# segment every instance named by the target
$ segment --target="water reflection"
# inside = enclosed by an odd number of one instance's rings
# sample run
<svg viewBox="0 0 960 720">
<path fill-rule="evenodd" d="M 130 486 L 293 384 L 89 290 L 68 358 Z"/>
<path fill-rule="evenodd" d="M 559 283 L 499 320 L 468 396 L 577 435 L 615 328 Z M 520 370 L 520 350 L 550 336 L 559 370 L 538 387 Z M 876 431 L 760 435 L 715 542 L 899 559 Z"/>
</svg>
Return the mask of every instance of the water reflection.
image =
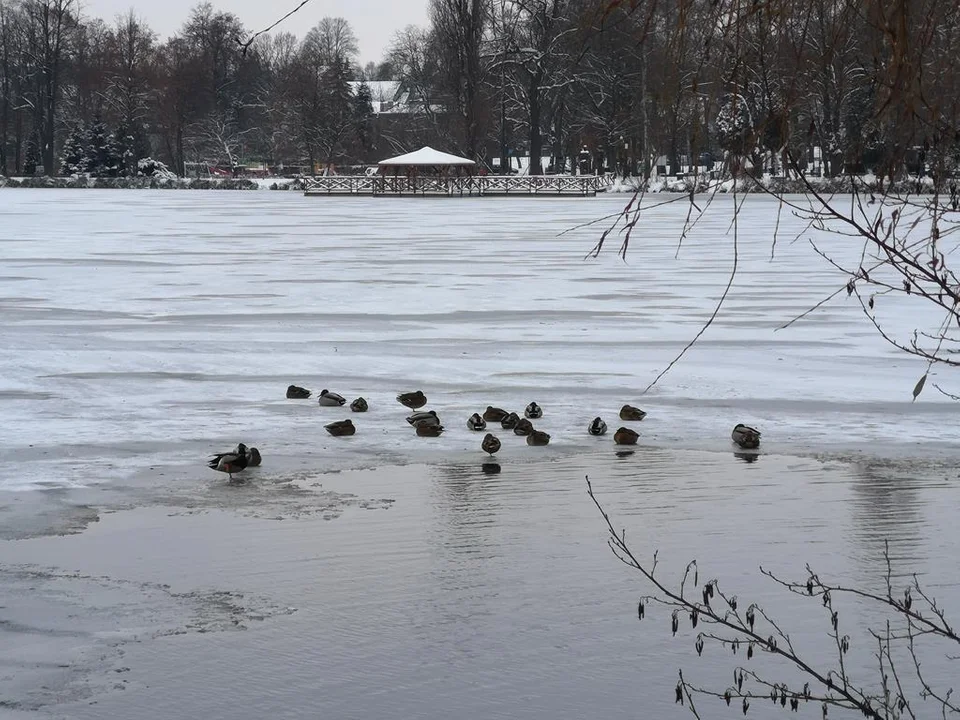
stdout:
<svg viewBox="0 0 960 720">
<path fill-rule="evenodd" d="M 629 457 L 635 454 L 636 450 L 619 450 L 615 452 L 616 457 L 621 459 Z"/>
<path fill-rule="evenodd" d="M 755 463 L 759 458 L 759 453 L 755 452 L 748 452 L 734 451 L 733 454 L 734 457 L 746 463 Z"/>
<path fill-rule="evenodd" d="M 893 576 L 909 576 L 914 573 L 922 573 L 928 554 L 921 549 L 928 534 L 929 519 L 924 511 L 930 499 L 930 492 L 945 484 L 943 473 L 947 471 L 933 463 L 926 466 L 915 461 L 870 461 L 853 465 L 853 481 L 851 485 L 852 535 L 860 553 L 866 577 L 881 579 L 887 570 L 884 555 L 885 543 L 889 542 Z"/>
<path fill-rule="evenodd" d="M 500 474 L 502 468 L 500 464 L 495 462 L 486 462 L 481 464 L 481 468 L 482 472 L 487 475 L 493 475 Z"/>
</svg>

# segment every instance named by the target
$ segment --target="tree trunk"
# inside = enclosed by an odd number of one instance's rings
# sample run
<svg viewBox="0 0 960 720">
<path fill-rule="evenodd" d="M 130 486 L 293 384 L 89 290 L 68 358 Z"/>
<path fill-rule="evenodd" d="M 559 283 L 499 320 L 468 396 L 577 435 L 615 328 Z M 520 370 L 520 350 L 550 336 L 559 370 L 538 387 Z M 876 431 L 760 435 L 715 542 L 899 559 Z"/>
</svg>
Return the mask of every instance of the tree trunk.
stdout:
<svg viewBox="0 0 960 720">
<path fill-rule="evenodd" d="M 542 169 L 541 158 L 542 154 L 541 115 L 541 96 L 540 83 L 542 76 L 542 71 L 531 76 L 531 82 L 529 88 L 529 154 L 530 158 L 529 175 L 542 175 Z"/>
<path fill-rule="evenodd" d="M 41 156 L 45 175 L 52 176 L 56 175 L 55 160 L 55 118 L 56 102 L 55 95 L 56 91 L 55 78 L 52 73 L 47 80 L 46 95 L 44 105 L 44 115 L 41 138 Z"/>
</svg>

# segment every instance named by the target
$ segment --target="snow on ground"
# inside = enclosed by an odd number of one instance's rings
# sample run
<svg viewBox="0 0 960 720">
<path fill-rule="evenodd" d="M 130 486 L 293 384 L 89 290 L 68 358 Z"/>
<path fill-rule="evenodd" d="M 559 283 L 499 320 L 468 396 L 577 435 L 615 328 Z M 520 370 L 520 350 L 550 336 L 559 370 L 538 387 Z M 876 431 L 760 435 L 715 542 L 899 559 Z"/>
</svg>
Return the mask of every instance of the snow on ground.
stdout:
<svg viewBox="0 0 960 720">
<path fill-rule="evenodd" d="M 584 260 L 605 224 L 557 235 L 564 230 L 620 210 L 625 196 L 588 199 L 305 198 L 299 193 L 263 193 L 17 190 L 2 194 L 4 267 L 0 273 L 0 410 L 4 419 L 0 487 L 15 488 L 117 481 L 158 464 L 198 464 L 206 453 L 243 441 L 258 445 L 272 463 L 310 456 L 321 469 L 454 457 L 476 452 L 481 437 L 465 429 L 466 416 L 491 404 L 518 410 L 534 399 L 546 409 L 540 425 L 553 435 L 549 454 L 594 447 L 585 425 L 599 414 L 615 429 L 618 407 L 627 401 L 651 412 L 640 428 L 643 443 L 729 451 L 729 429 L 740 420 L 762 427 L 765 451 L 922 454 L 950 451 L 959 407 L 930 390 L 914 404 L 910 393 L 925 366 L 885 345 L 845 293 L 802 323 L 775 330 L 846 282 L 811 250 L 804 223 L 761 196 L 747 198 L 738 227 L 740 271 L 724 312 L 689 355 L 646 396 L 640 393 L 707 319 L 727 280 L 732 260 L 731 198 L 718 197 L 674 258 L 688 205 L 682 200 L 652 209 L 636 230 L 626 264 L 617 259 L 614 244 L 596 260 Z M 368 398 L 372 412 L 354 418 L 360 430 L 352 439 L 329 438 L 321 425 L 351 413 L 283 399 L 289 383 Z M 423 388 L 449 429 L 440 439 L 417 439 L 405 425 L 396 392 Z M 922 305 L 882 297 L 876 304 L 885 326 L 904 337 L 915 327 L 934 329 L 940 321 Z M 842 257 L 858 257 L 860 248 L 830 237 L 823 246 Z M 957 391 L 958 382 L 946 375 L 934 379 Z M 769 259 L 778 221 L 776 259 Z M 527 447 L 506 449 L 520 459 Z"/>
</svg>

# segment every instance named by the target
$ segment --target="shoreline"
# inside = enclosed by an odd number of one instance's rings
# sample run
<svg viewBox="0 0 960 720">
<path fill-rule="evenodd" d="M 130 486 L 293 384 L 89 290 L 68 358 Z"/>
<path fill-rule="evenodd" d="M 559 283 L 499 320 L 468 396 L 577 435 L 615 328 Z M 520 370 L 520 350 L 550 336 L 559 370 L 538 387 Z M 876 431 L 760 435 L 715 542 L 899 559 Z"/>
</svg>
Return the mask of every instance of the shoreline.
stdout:
<svg viewBox="0 0 960 720">
<path fill-rule="evenodd" d="M 306 188 L 304 179 L 284 177 L 268 178 L 173 178 L 161 177 L 107 178 L 47 176 L 11 177 L 0 176 L 0 189 L 79 189 L 144 190 L 207 190 L 284 191 L 303 192 Z M 766 177 L 760 181 L 748 178 L 735 181 L 731 179 L 711 180 L 670 177 L 650 180 L 645 192 L 635 178 L 613 177 L 609 185 L 598 190 L 597 195 L 641 194 L 650 195 L 666 194 L 671 195 L 753 194 L 762 195 L 809 195 L 809 190 L 801 181 L 777 177 Z M 893 197 L 942 194 L 944 189 L 937 190 L 929 177 L 900 180 L 885 184 L 883 190 L 873 177 L 856 179 L 856 194 L 851 191 L 851 179 L 847 177 L 822 178 L 818 177 L 809 179 L 817 192 L 828 196 L 873 193 L 889 194 Z M 357 197 L 351 194 L 334 194 L 326 197 Z M 570 198 L 583 199 L 583 196 L 571 194 Z M 517 197 L 536 197 L 536 195 L 521 194 Z"/>
</svg>

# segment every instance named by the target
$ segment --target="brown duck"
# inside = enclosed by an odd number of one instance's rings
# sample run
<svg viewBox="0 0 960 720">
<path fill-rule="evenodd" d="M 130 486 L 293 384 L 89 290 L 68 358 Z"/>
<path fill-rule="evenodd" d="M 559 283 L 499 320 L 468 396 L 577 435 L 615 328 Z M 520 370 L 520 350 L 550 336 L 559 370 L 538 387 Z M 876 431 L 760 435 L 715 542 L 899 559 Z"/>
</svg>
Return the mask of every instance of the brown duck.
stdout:
<svg viewBox="0 0 960 720">
<path fill-rule="evenodd" d="M 369 408 L 368 402 L 362 397 L 359 397 L 350 403 L 350 409 L 354 412 L 367 412 Z"/>
<path fill-rule="evenodd" d="M 416 426 L 416 434 L 421 437 L 439 437 L 443 432 L 444 428 L 438 424 L 420 424 Z"/>
<path fill-rule="evenodd" d="M 416 410 L 427 404 L 427 399 L 424 393 L 418 390 L 419 391 L 403 393 L 397 395 L 397 401 L 406 407 Z"/>
<path fill-rule="evenodd" d="M 533 446 L 545 446 L 549 444 L 550 439 L 550 435 L 544 431 L 533 430 L 526 438 L 527 444 Z"/>
<path fill-rule="evenodd" d="M 503 429 L 514 429 L 519 421 L 520 419 L 516 413 L 512 412 L 505 417 L 501 420 L 501 425 Z"/>
<path fill-rule="evenodd" d="M 620 420 L 635 421 L 642 421 L 645 417 L 647 413 L 639 408 L 626 404 L 621 409 L 619 413 Z"/>
<path fill-rule="evenodd" d="M 507 411 L 493 406 L 488 406 L 482 415 L 482 419 L 488 422 L 500 422 L 510 414 Z"/>
<path fill-rule="evenodd" d="M 286 391 L 286 398 L 291 399 L 306 399 L 310 398 L 312 393 L 308 389 L 294 385 L 289 385 Z"/>
<path fill-rule="evenodd" d="M 324 426 L 328 433 L 337 437 L 354 435 L 357 430 L 350 419 L 333 422 Z"/>
<path fill-rule="evenodd" d="M 619 445 L 636 445 L 639 438 L 639 434 L 633 430 L 625 427 L 621 427 L 614 433 L 614 442 Z"/>
<path fill-rule="evenodd" d="M 514 433 L 519 436 L 527 436 L 535 431 L 533 424 L 528 418 L 520 418 L 513 429 Z"/>
<path fill-rule="evenodd" d="M 481 449 L 492 455 L 498 452 L 501 447 L 501 442 L 494 434 L 487 434 L 481 442 Z"/>
</svg>

